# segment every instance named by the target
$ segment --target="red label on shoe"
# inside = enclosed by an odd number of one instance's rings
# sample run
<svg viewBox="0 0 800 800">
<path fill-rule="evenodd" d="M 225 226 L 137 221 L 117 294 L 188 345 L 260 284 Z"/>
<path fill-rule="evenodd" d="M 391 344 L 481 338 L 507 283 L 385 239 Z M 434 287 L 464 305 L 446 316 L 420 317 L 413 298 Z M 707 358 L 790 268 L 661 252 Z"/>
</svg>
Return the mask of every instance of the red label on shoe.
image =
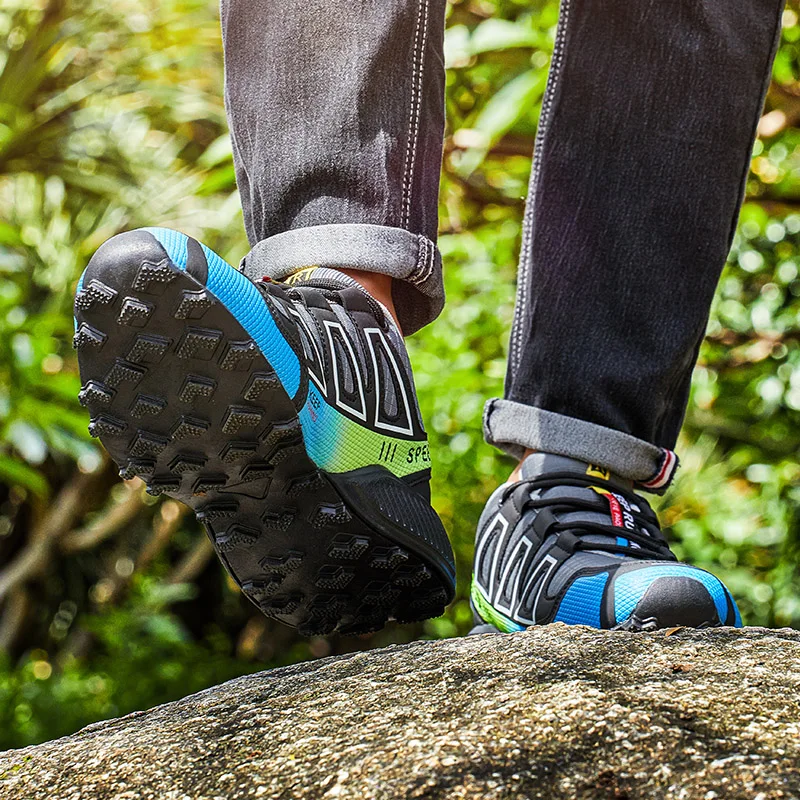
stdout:
<svg viewBox="0 0 800 800">
<path fill-rule="evenodd" d="M 625 498 L 609 491 L 598 487 L 591 487 L 598 493 L 604 496 L 609 501 L 609 508 L 613 526 L 630 530 L 635 530 L 635 523 L 631 511 L 630 505 Z"/>
<path fill-rule="evenodd" d="M 609 502 L 611 519 L 614 526 L 624 528 L 625 526 L 622 508 L 619 502 L 613 494 L 608 493 L 606 496 Z"/>
</svg>

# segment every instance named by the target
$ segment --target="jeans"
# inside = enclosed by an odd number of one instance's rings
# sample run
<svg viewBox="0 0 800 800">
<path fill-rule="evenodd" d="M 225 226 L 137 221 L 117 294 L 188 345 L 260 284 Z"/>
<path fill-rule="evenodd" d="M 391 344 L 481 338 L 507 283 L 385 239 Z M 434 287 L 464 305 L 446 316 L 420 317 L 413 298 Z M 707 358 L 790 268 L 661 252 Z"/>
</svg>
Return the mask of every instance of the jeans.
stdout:
<svg viewBox="0 0 800 800">
<path fill-rule="evenodd" d="M 484 423 L 487 440 L 518 457 L 528 448 L 579 458 L 606 468 L 652 491 L 664 491 L 678 465 L 673 449 L 685 412 L 691 376 L 718 278 L 731 243 L 749 166 L 750 153 L 778 39 L 783 0 L 563 0 L 555 50 L 541 116 L 525 216 L 505 397 L 487 402 Z M 247 274 L 281 279 L 309 264 L 354 268 L 392 275 L 395 304 L 405 333 L 412 333 L 436 318 L 444 303 L 441 258 L 436 247 L 438 188 L 444 125 L 443 39 L 445 0 L 291 0 L 222 0 L 227 106 L 247 230 L 253 249 L 243 263 Z"/>
</svg>

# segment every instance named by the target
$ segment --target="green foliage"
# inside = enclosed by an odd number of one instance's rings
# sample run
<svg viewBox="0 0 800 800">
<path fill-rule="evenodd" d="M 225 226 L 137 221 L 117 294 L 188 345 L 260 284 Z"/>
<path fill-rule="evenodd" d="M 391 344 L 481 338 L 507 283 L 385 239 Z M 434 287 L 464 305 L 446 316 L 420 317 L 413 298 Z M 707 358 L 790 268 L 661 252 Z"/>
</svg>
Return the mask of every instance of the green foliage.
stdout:
<svg viewBox="0 0 800 800">
<path fill-rule="evenodd" d="M 89 256 L 102 241 L 121 230 L 148 224 L 155 217 L 186 228 L 203 207 L 194 199 L 210 176 L 193 165 L 204 148 L 224 133 L 224 118 L 217 74 L 222 67 L 208 2 L 151 3 L 150 15 L 140 2 L 117 2 L 113 8 L 94 0 L 7 3 L 0 9 L 0 27 L 6 43 L 0 55 L 0 205 L 4 210 L 0 231 L 0 477 L 37 495 L 46 496 L 50 488 L 40 468 L 48 457 L 62 457 L 90 469 L 99 464 L 96 448 L 88 443 L 84 414 L 77 404 L 78 381 L 70 346 L 72 288 Z"/>
<path fill-rule="evenodd" d="M 211 630 L 198 642 L 168 608 L 165 598 L 152 583 L 144 581 L 123 606 L 105 613 L 86 616 L 84 623 L 86 632 L 95 638 L 96 654 L 89 669 L 78 659 L 67 655 L 60 664 L 53 664 L 47 651 L 40 648 L 32 649 L 14 666 L 0 663 L 0 748 L 18 747 L 29 743 L 72 733 L 90 721 L 113 717 L 179 698 L 257 668 L 230 659 L 228 638 L 219 630 Z"/>
<path fill-rule="evenodd" d="M 473 528 L 487 496 L 513 465 L 481 439 L 483 401 L 502 392 L 524 197 L 558 14 L 555 0 L 454 0 L 449 6 L 446 44 L 448 129 L 440 207 L 448 305 L 440 319 L 409 342 L 434 455 L 434 502 L 453 537 L 459 566 L 460 597 L 443 618 L 415 627 L 392 628 L 362 640 L 304 640 L 262 618 L 223 577 L 198 526 L 171 504 L 142 498 L 140 488 L 113 486 L 101 450 L 86 435 L 86 418 L 76 399 L 79 380 L 71 343 L 71 297 L 80 271 L 98 244 L 118 231 L 157 221 L 203 239 L 234 263 L 246 252 L 223 109 L 221 48 L 214 0 L 37 0 L 0 2 L 0 531 L 0 648 L 9 650 L 0 668 L 0 749 L 66 734 L 91 721 L 160 703 L 253 669 L 424 636 L 462 635 L 471 625 L 466 590 L 471 563 Z M 659 505 L 679 556 L 715 571 L 732 587 L 748 624 L 800 626 L 800 537 L 798 533 L 800 420 L 800 175 L 799 169 L 800 26 L 793 2 L 784 16 L 784 32 L 747 190 L 749 198 L 709 324 L 681 442 L 683 466 L 675 485 Z M 44 537 L 49 545 L 38 565 L 6 592 L 7 577 Z M 53 517 L 75 490 L 82 496 L 75 513 Z"/>
</svg>

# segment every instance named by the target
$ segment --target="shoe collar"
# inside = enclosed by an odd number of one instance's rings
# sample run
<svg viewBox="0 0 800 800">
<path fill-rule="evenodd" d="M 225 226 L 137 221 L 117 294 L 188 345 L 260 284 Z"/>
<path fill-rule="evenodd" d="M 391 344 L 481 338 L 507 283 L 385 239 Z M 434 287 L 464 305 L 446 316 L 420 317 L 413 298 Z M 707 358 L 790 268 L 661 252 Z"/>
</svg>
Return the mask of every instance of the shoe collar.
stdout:
<svg viewBox="0 0 800 800">
<path fill-rule="evenodd" d="M 534 452 L 525 458 L 522 464 L 520 472 L 522 480 L 530 480 L 551 473 L 571 473 L 581 476 L 594 477 L 605 481 L 621 489 L 630 491 L 634 488 L 632 482 L 614 474 L 609 470 L 603 467 L 560 455 L 543 452 Z"/>
<path fill-rule="evenodd" d="M 305 287 L 331 291 L 353 290 L 357 292 L 365 299 L 373 314 L 383 327 L 396 332 L 402 341 L 402 336 L 399 331 L 394 320 L 386 307 L 368 292 L 355 279 L 336 269 L 324 267 L 307 267 L 289 275 L 282 282 L 294 288 L 300 288 Z"/>
</svg>

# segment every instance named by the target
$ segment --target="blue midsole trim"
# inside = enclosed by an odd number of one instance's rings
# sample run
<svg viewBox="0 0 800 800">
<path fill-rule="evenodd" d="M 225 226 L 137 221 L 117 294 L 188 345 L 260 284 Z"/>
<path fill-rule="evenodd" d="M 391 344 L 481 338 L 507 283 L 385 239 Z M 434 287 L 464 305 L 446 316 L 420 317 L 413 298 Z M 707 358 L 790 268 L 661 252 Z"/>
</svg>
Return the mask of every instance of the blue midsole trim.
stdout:
<svg viewBox="0 0 800 800">
<path fill-rule="evenodd" d="M 296 395 L 300 386 L 301 376 L 300 362 L 296 354 L 279 330 L 262 295 L 251 281 L 209 248 L 201 244 L 208 266 L 207 289 L 217 297 L 256 343 L 274 370 L 290 398 Z M 185 271 L 188 255 L 188 236 L 168 229 L 152 227 L 144 229 L 153 235 L 177 267 Z"/>
</svg>

